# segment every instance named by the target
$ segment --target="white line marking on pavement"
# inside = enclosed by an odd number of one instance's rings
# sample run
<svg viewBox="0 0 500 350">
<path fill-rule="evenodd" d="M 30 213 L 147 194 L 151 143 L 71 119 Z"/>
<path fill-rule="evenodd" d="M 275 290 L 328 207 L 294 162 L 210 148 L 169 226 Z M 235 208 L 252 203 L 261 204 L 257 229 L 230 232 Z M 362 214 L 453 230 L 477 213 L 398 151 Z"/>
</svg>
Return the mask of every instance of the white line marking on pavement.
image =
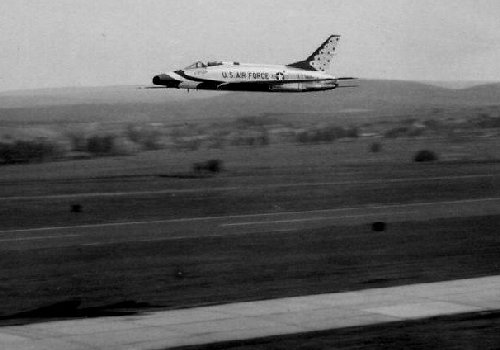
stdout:
<svg viewBox="0 0 500 350">
<path fill-rule="evenodd" d="M 316 217 L 297 219 L 282 220 L 262 221 L 254 221 L 233 223 L 221 224 L 220 227 L 246 226 L 253 225 L 258 225 L 286 223 L 294 223 L 314 221 L 319 221 L 337 219 L 356 218 L 360 217 L 379 216 L 381 213 L 363 213 L 365 214 L 348 215 L 338 216 Z M 412 214 L 417 212 L 415 211 L 405 211 L 407 212 L 395 213 L 391 214 Z"/>
<path fill-rule="evenodd" d="M 136 221 L 116 222 L 96 224 L 79 225 L 73 226 L 59 226 L 19 229 L 1 230 L 0 234 L 24 232 L 31 232 L 51 230 L 84 229 L 82 228 L 115 227 L 135 225 L 143 225 L 167 223 L 177 223 L 199 221 L 210 221 L 224 219 L 235 219 L 261 217 L 266 217 L 284 215 L 292 215 L 322 213 L 330 213 L 353 210 L 381 209 L 398 208 L 414 207 L 434 205 L 446 205 L 472 203 L 495 201 L 499 201 L 500 197 L 489 197 L 485 198 L 481 198 L 458 200 L 435 202 L 421 202 L 411 203 L 389 204 L 385 205 L 381 204 L 374 204 L 357 207 L 350 207 L 323 209 L 304 211 L 287 211 L 236 215 L 197 217 L 144 221 Z"/>
<path fill-rule="evenodd" d="M 0 239 L 0 242 L 10 242 L 21 241 L 34 240 L 53 239 L 60 238 L 75 237 L 79 237 L 82 235 L 72 234 L 70 235 L 53 235 L 43 236 L 25 237 L 21 237 L 4 239 Z"/>
<path fill-rule="evenodd" d="M 351 185 L 395 183 L 432 181 L 447 180 L 453 180 L 475 178 L 491 178 L 495 176 L 491 174 L 479 174 L 477 175 L 459 175 L 432 177 L 412 178 L 379 179 L 373 180 L 348 181 L 326 182 L 278 183 L 280 184 L 270 184 L 254 186 L 239 186 L 203 188 L 185 189 L 172 189 L 148 191 L 112 192 L 101 192 L 79 193 L 30 196 L 20 196 L 0 197 L 0 201 L 19 200 L 61 199 L 78 198 L 108 197 L 129 196 L 136 196 L 158 194 L 177 194 L 186 193 L 230 191 L 241 190 L 250 190 L 274 188 L 306 187 L 325 186 L 336 186 Z"/>
</svg>

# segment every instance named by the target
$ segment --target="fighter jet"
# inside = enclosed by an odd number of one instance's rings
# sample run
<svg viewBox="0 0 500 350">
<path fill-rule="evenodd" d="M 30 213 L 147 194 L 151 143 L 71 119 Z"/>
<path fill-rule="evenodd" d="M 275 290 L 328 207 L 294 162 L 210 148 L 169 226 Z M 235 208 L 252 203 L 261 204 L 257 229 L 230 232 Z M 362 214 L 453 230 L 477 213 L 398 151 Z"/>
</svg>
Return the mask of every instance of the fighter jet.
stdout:
<svg viewBox="0 0 500 350">
<path fill-rule="evenodd" d="M 161 74 L 154 76 L 152 81 L 155 86 L 150 88 L 204 89 L 211 90 L 260 91 L 265 92 L 301 92 L 327 90 L 343 87 L 353 87 L 338 85 L 340 80 L 356 79 L 351 77 L 336 77 L 326 73 L 331 63 L 341 35 L 330 35 L 307 59 L 286 65 L 268 65 L 221 61 L 214 61 L 206 62 L 198 61 L 183 69 Z"/>
</svg>

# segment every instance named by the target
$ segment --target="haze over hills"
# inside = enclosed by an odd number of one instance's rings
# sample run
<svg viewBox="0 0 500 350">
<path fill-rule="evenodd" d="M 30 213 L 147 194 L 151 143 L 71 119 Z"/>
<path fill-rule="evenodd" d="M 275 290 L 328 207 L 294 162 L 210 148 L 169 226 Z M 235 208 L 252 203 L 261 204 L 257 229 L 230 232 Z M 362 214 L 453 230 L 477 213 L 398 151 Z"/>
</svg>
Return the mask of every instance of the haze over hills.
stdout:
<svg viewBox="0 0 500 350">
<path fill-rule="evenodd" d="M 460 89 L 452 89 L 417 82 L 381 80 L 360 80 L 357 87 L 310 93 L 272 93 L 197 91 L 186 92 L 173 89 L 158 89 L 146 90 L 131 86 L 31 90 L 6 92 L 0 93 L 0 120 L 4 123 L 99 122 L 139 121 L 160 122 L 200 119 L 226 118 L 266 114 L 300 113 L 323 114 L 371 112 L 377 114 L 395 114 L 417 109 L 452 107 L 466 107 L 500 105 L 500 83 L 481 85 Z"/>
<path fill-rule="evenodd" d="M 214 91 L 201 91 L 197 93 L 188 93 L 184 90 L 170 89 L 168 95 L 164 89 L 143 89 L 141 86 L 125 85 L 119 86 L 83 87 L 48 88 L 42 89 L 13 90 L 11 91 L 0 92 L 0 108 L 18 108 L 40 106 L 69 105 L 84 104 L 147 103 L 164 103 L 168 101 L 174 101 L 186 99 L 192 100 L 194 99 L 214 97 L 220 95 L 220 92 Z"/>
</svg>

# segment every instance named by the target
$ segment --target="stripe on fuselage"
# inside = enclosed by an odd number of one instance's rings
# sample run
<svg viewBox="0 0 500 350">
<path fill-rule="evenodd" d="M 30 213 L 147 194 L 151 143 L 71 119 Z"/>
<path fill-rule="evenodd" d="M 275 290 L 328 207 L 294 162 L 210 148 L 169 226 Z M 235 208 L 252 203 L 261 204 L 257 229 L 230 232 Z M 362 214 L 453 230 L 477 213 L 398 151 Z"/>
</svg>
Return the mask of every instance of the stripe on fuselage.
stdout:
<svg viewBox="0 0 500 350">
<path fill-rule="evenodd" d="M 224 82 L 222 81 L 221 81 L 205 79 L 198 78 L 187 75 L 184 71 L 180 70 L 176 71 L 174 73 L 187 80 L 195 81 L 205 83 L 211 83 L 220 84 Z"/>
</svg>

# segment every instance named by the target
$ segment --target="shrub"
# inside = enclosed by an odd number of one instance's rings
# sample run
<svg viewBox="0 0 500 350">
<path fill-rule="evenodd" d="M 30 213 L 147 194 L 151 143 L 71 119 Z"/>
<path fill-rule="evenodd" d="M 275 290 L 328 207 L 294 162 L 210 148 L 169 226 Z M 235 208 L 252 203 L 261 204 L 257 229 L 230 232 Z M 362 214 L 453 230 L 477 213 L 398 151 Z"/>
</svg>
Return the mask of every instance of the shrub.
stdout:
<svg viewBox="0 0 500 350">
<path fill-rule="evenodd" d="M 193 171 L 196 173 L 207 173 L 205 172 L 213 173 L 217 173 L 221 171 L 222 171 L 222 161 L 217 159 L 213 159 L 205 162 L 195 163 L 193 166 Z"/>
<path fill-rule="evenodd" d="M 96 135 L 92 136 L 87 139 L 87 151 L 95 155 L 108 155 L 114 153 L 114 135 Z"/>
<path fill-rule="evenodd" d="M 128 125 L 125 132 L 129 140 L 136 144 L 141 145 L 142 148 L 146 150 L 156 150 L 162 148 L 161 139 L 162 135 L 161 131 L 157 128 L 152 126 L 142 126 Z"/>
<path fill-rule="evenodd" d="M 62 156 L 64 152 L 61 147 L 59 147 L 57 143 L 50 142 L 43 140 L 24 141 L 20 140 L 13 143 L 0 143 L 0 163 L 5 164 L 25 163 L 34 162 L 39 162 L 60 157 Z"/>
<path fill-rule="evenodd" d="M 328 142 L 332 142 L 336 140 L 336 139 L 352 137 L 358 137 L 358 128 L 353 127 L 346 129 L 336 126 L 325 126 L 327 127 L 316 128 L 307 130 L 301 132 L 296 135 L 296 141 L 300 143 L 309 143 Z"/>
<path fill-rule="evenodd" d="M 140 151 L 141 147 L 137 144 L 127 138 L 123 136 L 120 136 L 113 139 L 113 154 L 118 155 L 131 155 L 136 153 Z"/>
<path fill-rule="evenodd" d="M 384 135 L 385 138 L 396 138 L 400 136 L 403 136 L 407 134 L 409 130 L 409 128 L 405 126 L 399 126 L 401 127 L 396 127 L 391 129 L 387 131 Z"/>
<path fill-rule="evenodd" d="M 386 223 L 384 222 L 373 222 L 372 225 L 372 231 L 380 232 L 385 231 L 386 227 Z"/>
<path fill-rule="evenodd" d="M 415 162 L 425 162 L 434 161 L 438 159 L 437 155 L 432 151 L 426 150 L 421 150 L 416 153 L 414 159 Z"/>
<path fill-rule="evenodd" d="M 351 138 L 357 138 L 359 135 L 359 129 L 356 127 L 351 127 L 347 129 L 345 133 L 345 136 Z"/>
<path fill-rule="evenodd" d="M 82 132 L 77 131 L 67 132 L 67 137 L 70 143 L 71 147 L 71 151 L 75 151 L 79 152 L 86 151 L 87 147 L 87 142 L 85 134 Z"/>
<path fill-rule="evenodd" d="M 370 150 L 371 152 L 376 153 L 380 152 L 382 149 L 382 144 L 379 142 L 373 142 L 370 146 Z"/>
<path fill-rule="evenodd" d="M 476 127 L 485 128 L 499 128 L 500 126 L 500 118 L 492 116 L 486 113 L 482 113 L 477 117 L 472 120 L 472 124 L 478 126 Z"/>
<path fill-rule="evenodd" d="M 269 133 L 266 131 L 264 131 L 260 137 L 260 145 L 263 146 L 268 146 L 270 144 L 270 140 Z"/>
<path fill-rule="evenodd" d="M 208 171 L 216 173 L 216 172 L 220 172 L 222 169 L 222 162 L 219 160 L 210 160 L 206 162 L 206 167 Z"/>
</svg>

